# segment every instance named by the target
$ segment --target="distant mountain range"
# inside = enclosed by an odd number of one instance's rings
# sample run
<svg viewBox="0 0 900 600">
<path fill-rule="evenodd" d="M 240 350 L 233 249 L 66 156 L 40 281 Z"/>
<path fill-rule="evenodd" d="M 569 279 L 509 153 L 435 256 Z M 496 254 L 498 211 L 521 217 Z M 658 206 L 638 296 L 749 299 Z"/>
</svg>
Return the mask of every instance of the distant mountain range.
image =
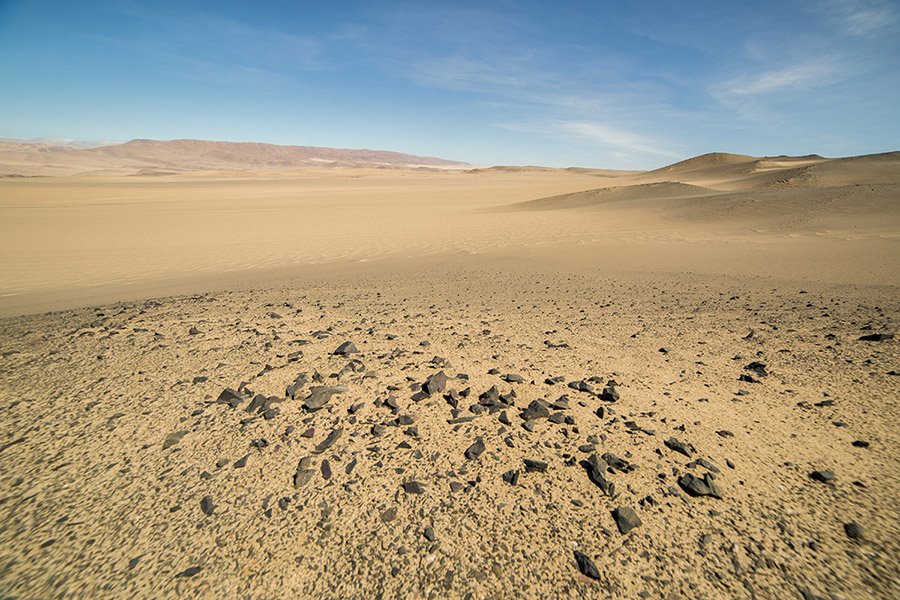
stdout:
<svg viewBox="0 0 900 600">
<path fill-rule="evenodd" d="M 468 164 L 439 158 L 419 156 L 389 151 L 358 149 L 343 149 L 307 146 L 287 146 L 248 142 L 228 142 L 185 139 L 166 141 L 136 139 L 125 143 L 92 147 L 69 141 L 29 141 L 0 139 L 0 176 L 131 175 L 155 175 L 202 171 L 228 171 L 330 167 L 411 168 L 453 169 L 470 168 Z"/>
</svg>

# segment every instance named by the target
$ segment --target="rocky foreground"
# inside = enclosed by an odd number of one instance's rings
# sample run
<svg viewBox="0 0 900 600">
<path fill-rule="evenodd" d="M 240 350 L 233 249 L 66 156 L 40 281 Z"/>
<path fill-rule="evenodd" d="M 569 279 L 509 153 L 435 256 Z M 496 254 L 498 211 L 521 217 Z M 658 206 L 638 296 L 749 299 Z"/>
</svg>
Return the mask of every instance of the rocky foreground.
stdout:
<svg viewBox="0 0 900 600">
<path fill-rule="evenodd" d="M 900 596 L 900 461 L 896 458 L 900 353 L 893 338 L 899 301 L 895 288 L 776 284 L 766 280 L 697 276 L 578 276 L 485 269 L 448 276 L 423 274 L 402 284 L 374 279 L 285 289 L 196 295 L 9 319 L 0 322 L 0 596 L 23 598 L 78 597 L 456 597 L 887 598 Z"/>
</svg>

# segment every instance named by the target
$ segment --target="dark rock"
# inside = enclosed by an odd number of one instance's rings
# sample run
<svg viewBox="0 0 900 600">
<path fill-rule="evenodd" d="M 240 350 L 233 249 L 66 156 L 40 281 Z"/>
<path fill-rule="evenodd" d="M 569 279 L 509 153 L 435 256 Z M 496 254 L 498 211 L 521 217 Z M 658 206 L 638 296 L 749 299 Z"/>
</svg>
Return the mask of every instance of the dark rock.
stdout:
<svg viewBox="0 0 900 600">
<path fill-rule="evenodd" d="M 200 503 L 200 507 L 203 513 L 208 516 L 214 514 L 215 506 L 212 497 L 209 495 L 207 495 L 202 498 Z"/>
<path fill-rule="evenodd" d="M 164 439 L 163 445 L 163 449 L 167 449 L 179 443 L 181 440 L 188 432 L 187 430 L 183 430 L 171 433 Z"/>
<path fill-rule="evenodd" d="M 505 374 L 500 378 L 504 381 L 510 383 L 515 383 L 519 384 L 525 382 L 525 378 L 520 375 L 516 374 Z"/>
<path fill-rule="evenodd" d="M 564 382 L 565 381 L 565 377 L 559 376 L 555 376 L 557 377 L 551 377 L 544 379 L 544 383 L 548 385 L 556 385 Z"/>
<path fill-rule="evenodd" d="M 270 420 L 276 417 L 280 413 L 280 409 L 276 408 L 269 408 L 262 415 L 265 420 Z"/>
<path fill-rule="evenodd" d="M 716 431 L 716 434 L 722 437 L 726 437 L 729 438 L 734 437 L 734 435 L 731 431 L 725 430 L 720 430 Z"/>
<path fill-rule="evenodd" d="M 597 580 L 601 577 L 595 564 L 591 558 L 575 549 L 574 556 L 580 572 L 585 576 Z"/>
<path fill-rule="evenodd" d="M 768 376 L 767 366 L 764 362 L 754 361 L 744 366 L 744 369 L 754 372 L 759 377 L 764 377 Z"/>
<path fill-rule="evenodd" d="M 500 413 L 498 420 L 503 424 L 506 425 L 511 425 L 511 422 L 508 416 L 506 411 L 505 410 Z"/>
<path fill-rule="evenodd" d="M 485 446 L 481 437 L 477 437 L 475 441 L 465 452 L 465 457 L 470 460 L 477 459 L 485 450 Z"/>
<path fill-rule="evenodd" d="M 434 394 L 444 392 L 446 389 L 448 378 L 444 371 L 442 370 L 427 378 L 425 382 L 422 385 L 422 391 L 429 395 L 429 396 Z"/>
<path fill-rule="evenodd" d="M 329 434 L 320 444 L 319 443 L 313 451 L 318 454 L 323 452 L 332 447 L 335 442 L 340 438 L 343 432 L 343 428 L 334 428 Z"/>
<path fill-rule="evenodd" d="M 619 507 L 612 511 L 612 515 L 616 523 L 619 530 L 622 534 L 626 534 L 633 529 L 641 525 L 643 523 L 633 509 L 629 507 Z"/>
<path fill-rule="evenodd" d="M 187 578 L 192 577 L 196 575 L 202 571 L 202 567 L 198 566 L 192 566 L 179 573 L 174 576 L 177 578 Z"/>
<path fill-rule="evenodd" d="M 310 392 L 303 404 L 304 408 L 311 411 L 315 411 L 321 409 L 324 405 L 328 403 L 333 395 L 345 393 L 348 389 L 343 386 L 314 386 L 310 388 Z"/>
<path fill-rule="evenodd" d="M 859 341 L 872 341 L 879 342 L 891 340 L 894 338 L 894 335 L 889 333 L 873 333 L 860 336 Z"/>
<path fill-rule="evenodd" d="M 250 455 L 246 454 L 235 462 L 233 466 L 235 467 L 233 468 L 243 468 L 246 466 L 248 459 Z"/>
<path fill-rule="evenodd" d="M 517 484 L 519 478 L 520 472 L 517 470 L 511 470 L 506 472 L 502 476 L 503 480 L 507 483 L 514 486 Z"/>
<path fill-rule="evenodd" d="M 673 437 L 668 438 L 664 443 L 669 449 L 680 453 L 690 458 L 697 450 L 690 444 L 681 442 Z"/>
<path fill-rule="evenodd" d="M 866 441 L 862 440 L 856 440 L 852 442 L 852 446 L 860 448 L 868 448 L 870 445 L 870 443 Z"/>
<path fill-rule="evenodd" d="M 698 466 L 705 468 L 710 471 L 714 473 L 720 473 L 720 471 L 714 464 L 707 460 L 701 457 L 699 457 L 691 462 L 684 465 L 688 468 L 694 468 Z"/>
<path fill-rule="evenodd" d="M 237 391 L 231 388 L 225 388 L 218 397 L 216 402 L 220 404 L 227 404 L 232 408 L 237 408 L 245 399 L 245 397 Z"/>
<path fill-rule="evenodd" d="M 604 453 L 601 457 L 608 467 L 620 472 L 627 473 L 634 471 L 636 467 L 626 460 L 611 453 Z"/>
<path fill-rule="evenodd" d="M 549 408 L 546 402 L 536 399 L 531 402 L 525 410 L 521 413 L 521 417 L 526 421 L 549 418 L 550 415 Z"/>
<path fill-rule="evenodd" d="M 849 538 L 854 539 L 859 539 L 863 537 L 864 532 L 862 526 L 854 522 L 850 522 L 843 525 L 845 533 Z"/>
<path fill-rule="evenodd" d="M 828 484 L 833 483 L 835 479 L 835 476 L 833 472 L 829 470 L 818 470 L 810 472 L 809 476 L 815 481 Z"/>
<path fill-rule="evenodd" d="M 409 481 L 402 484 L 404 491 L 409 494 L 421 494 L 425 492 L 425 487 L 422 483 L 414 481 Z"/>
<path fill-rule="evenodd" d="M 203 332 L 195 326 L 191 326 L 188 333 L 190 335 L 197 335 Z"/>
<path fill-rule="evenodd" d="M 615 488 L 614 484 L 606 479 L 606 473 L 608 469 L 608 464 L 600 456 L 593 454 L 587 460 L 586 468 L 589 478 L 607 495 L 611 497 L 615 494 Z"/>
<path fill-rule="evenodd" d="M 683 474 L 677 481 L 680 487 L 686 491 L 690 496 L 710 496 L 718 499 L 722 498 L 721 494 L 714 481 L 714 476 L 710 473 L 705 473 L 703 480 L 691 474 Z"/>
<path fill-rule="evenodd" d="M 603 389 L 600 395 L 600 399 L 604 401 L 610 402 L 614 402 L 619 400 L 620 396 L 613 382 L 609 382 Z"/>
<path fill-rule="evenodd" d="M 263 407 L 267 400 L 266 396 L 261 394 L 257 394 L 250 403 L 244 410 L 249 413 L 257 412 Z"/>
<path fill-rule="evenodd" d="M 384 511 L 380 516 L 380 520 L 385 523 L 395 520 L 397 515 L 397 509 L 395 506 Z"/>
<path fill-rule="evenodd" d="M 423 530 L 423 535 L 428 541 L 433 542 L 436 540 L 436 535 L 434 530 L 432 526 L 428 526 Z"/>
<path fill-rule="evenodd" d="M 359 351 L 353 342 L 347 341 L 340 345 L 334 350 L 333 354 L 336 355 L 344 356 L 360 352 Z"/>
<path fill-rule="evenodd" d="M 525 468 L 526 472 L 546 472 L 548 465 L 546 462 L 536 460 L 528 459 L 524 459 Z"/>
<path fill-rule="evenodd" d="M 556 424 L 561 424 L 565 422 L 566 418 L 565 412 L 564 414 L 562 411 L 551 414 L 548 418 L 549 421 Z"/>
<path fill-rule="evenodd" d="M 592 385 L 583 380 L 579 380 L 568 383 L 568 387 L 575 390 L 594 394 L 595 391 Z"/>
<path fill-rule="evenodd" d="M 330 463 L 327 459 L 322 461 L 320 468 L 322 475 L 325 480 L 329 480 L 332 476 L 332 471 Z"/>
</svg>

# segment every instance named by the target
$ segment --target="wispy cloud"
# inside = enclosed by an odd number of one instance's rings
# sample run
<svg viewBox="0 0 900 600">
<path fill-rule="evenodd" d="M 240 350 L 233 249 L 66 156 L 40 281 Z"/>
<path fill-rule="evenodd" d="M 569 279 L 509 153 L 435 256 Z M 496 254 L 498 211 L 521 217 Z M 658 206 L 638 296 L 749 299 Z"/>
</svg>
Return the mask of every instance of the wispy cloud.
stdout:
<svg viewBox="0 0 900 600">
<path fill-rule="evenodd" d="M 573 134 L 608 147 L 626 150 L 632 153 L 649 154 L 671 158 L 678 158 L 684 155 L 667 147 L 667 143 L 634 133 L 617 126 L 599 122 L 585 122 L 561 121 L 554 124 L 559 131 L 569 134 Z"/>
<path fill-rule="evenodd" d="M 756 96 L 791 91 L 801 91 L 837 82 L 852 74 L 847 67 L 837 60 L 830 58 L 819 58 L 775 69 L 734 78 L 716 86 L 716 92 L 731 96 Z"/>
<path fill-rule="evenodd" d="M 841 30 L 853 36 L 870 37 L 876 36 L 895 28 L 900 20 L 897 5 L 889 1 L 879 0 L 831 0 L 823 5 L 827 18 Z"/>
</svg>

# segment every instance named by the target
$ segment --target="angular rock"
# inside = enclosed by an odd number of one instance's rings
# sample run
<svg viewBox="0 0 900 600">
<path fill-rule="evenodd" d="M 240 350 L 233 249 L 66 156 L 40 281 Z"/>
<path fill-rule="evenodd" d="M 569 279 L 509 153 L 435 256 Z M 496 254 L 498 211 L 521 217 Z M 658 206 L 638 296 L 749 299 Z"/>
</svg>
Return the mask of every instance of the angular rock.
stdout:
<svg viewBox="0 0 900 600">
<path fill-rule="evenodd" d="M 706 473 L 702 480 L 692 474 L 683 474 L 677 481 L 679 486 L 692 496 L 708 496 L 720 499 L 722 498 L 721 494 L 713 479 L 714 476 L 710 473 Z"/>
<path fill-rule="evenodd" d="M 574 556 L 580 572 L 585 576 L 597 580 L 601 577 L 595 564 L 591 558 L 575 549 Z"/>
<path fill-rule="evenodd" d="M 514 486 L 517 485 L 520 473 L 518 470 L 512 470 L 505 472 L 502 476 L 503 480 L 507 483 Z"/>
<path fill-rule="evenodd" d="M 669 449 L 680 453 L 690 458 L 697 450 L 690 444 L 681 442 L 673 437 L 668 438 L 664 443 Z"/>
<path fill-rule="evenodd" d="M 333 353 L 335 355 L 345 356 L 359 352 L 357 348 L 353 342 L 347 341 L 338 346 Z"/>
<path fill-rule="evenodd" d="M 546 472 L 548 465 L 548 463 L 541 461 L 529 459 L 524 459 L 525 468 L 526 472 Z"/>
<path fill-rule="evenodd" d="M 859 539 L 863 537 L 864 532 L 862 526 L 854 522 L 850 522 L 843 525 L 845 533 L 849 538 L 854 539 Z"/>
<path fill-rule="evenodd" d="M 310 388 L 310 393 L 304 401 L 303 407 L 310 411 L 315 411 L 320 409 L 328 403 L 333 395 L 345 393 L 348 389 L 343 386 L 314 386 Z"/>
<path fill-rule="evenodd" d="M 619 530 L 622 534 L 626 534 L 633 529 L 640 526 L 642 521 L 631 507 L 618 507 L 612 511 L 612 515 L 616 523 Z"/>
<path fill-rule="evenodd" d="M 587 470 L 589 478 L 608 496 L 612 497 L 615 492 L 615 488 L 614 484 L 606 479 L 606 473 L 608 469 L 608 465 L 600 456 L 593 454 L 587 459 Z"/>
<path fill-rule="evenodd" d="M 521 414 L 522 419 L 526 421 L 549 418 L 550 414 L 549 407 L 546 402 L 536 399 L 531 402 L 528 406 Z"/>
<path fill-rule="evenodd" d="M 604 401 L 611 402 L 615 402 L 619 400 L 620 396 L 615 386 L 614 382 L 610 381 L 603 389 L 600 395 L 600 399 Z"/>
<path fill-rule="evenodd" d="M 320 444 L 318 444 L 314 450 L 315 453 L 319 454 L 324 452 L 331 447 L 341 436 L 343 432 L 343 428 L 334 428 L 329 434 Z"/>
<path fill-rule="evenodd" d="M 421 494 L 425 492 L 425 485 L 419 482 L 413 481 L 403 482 L 402 486 L 405 492 L 409 494 Z"/>
<path fill-rule="evenodd" d="M 477 437 L 475 441 L 465 452 L 465 457 L 470 460 L 477 459 L 485 450 L 485 446 L 481 437 Z"/>
<path fill-rule="evenodd" d="M 212 498 L 210 495 L 206 495 L 201 499 L 200 506 L 201 510 L 204 514 L 208 516 L 214 514 L 215 506 Z"/>
<path fill-rule="evenodd" d="M 860 336 L 859 341 L 872 341 L 879 342 L 891 340 L 894 338 L 894 335 L 889 333 L 873 333 Z"/>
<path fill-rule="evenodd" d="M 818 470 L 810 472 L 810 478 L 817 482 L 829 484 L 834 482 L 835 478 L 835 474 L 829 470 Z"/>
<path fill-rule="evenodd" d="M 500 379 L 508 383 L 515 383 L 519 384 L 525 382 L 525 378 L 523 376 L 516 374 L 506 374 L 500 377 L 502 378 Z"/>
<path fill-rule="evenodd" d="M 225 388 L 218 397 L 216 402 L 220 404 L 227 404 L 232 408 L 236 408 L 246 399 L 243 395 L 237 391 L 231 388 Z"/>
<path fill-rule="evenodd" d="M 188 432 L 187 430 L 183 430 L 171 433 L 164 439 L 163 445 L 163 449 L 167 449 L 179 443 L 181 440 Z"/>
</svg>

